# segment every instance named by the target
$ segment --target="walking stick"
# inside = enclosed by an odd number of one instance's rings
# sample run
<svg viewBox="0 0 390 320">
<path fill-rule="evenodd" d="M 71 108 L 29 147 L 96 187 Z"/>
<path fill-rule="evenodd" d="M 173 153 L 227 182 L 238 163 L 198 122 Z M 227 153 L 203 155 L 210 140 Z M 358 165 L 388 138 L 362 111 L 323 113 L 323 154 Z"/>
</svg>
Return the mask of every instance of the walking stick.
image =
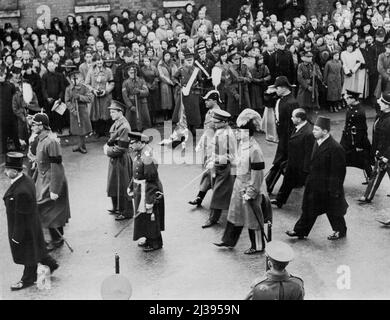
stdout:
<svg viewBox="0 0 390 320">
<path fill-rule="evenodd" d="M 75 251 L 73 249 L 68 242 L 59 231 L 57 228 L 53 228 L 60 237 L 64 242 L 72 253 Z"/>
</svg>

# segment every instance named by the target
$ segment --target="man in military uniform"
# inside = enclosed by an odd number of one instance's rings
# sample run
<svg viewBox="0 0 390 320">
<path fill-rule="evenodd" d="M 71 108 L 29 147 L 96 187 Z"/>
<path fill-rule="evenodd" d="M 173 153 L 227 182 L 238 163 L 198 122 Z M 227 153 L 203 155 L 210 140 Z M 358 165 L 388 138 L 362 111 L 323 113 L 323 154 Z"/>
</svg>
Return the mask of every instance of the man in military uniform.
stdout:
<svg viewBox="0 0 390 320">
<path fill-rule="evenodd" d="M 36 160 L 37 168 L 33 177 L 35 181 L 38 207 L 41 223 L 44 228 L 48 228 L 52 239 L 48 246 L 48 250 L 53 250 L 63 245 L 64 241 L 62 237 L 64 233 L 63 228 L 70 218 L 70 209 L 68 191 L 68 186 L 62 161 L 62 154 L 59 139 L 51 131 L 48 115 L 42 113 L 38 113 L 33 117 L 31 128 L 33 133 L 38 134 L 38 142 L 36 152 Z"/>
<path fill-rule="evenodd" d="M 347 90 L 344 98 L 348 106 L 346 116 L 345 125 L 340 143 L 346 152 L 346 165 L 363 169 L 367 178 L 371 176 L 372 171 L 371 164 L 371 145 L 368 139 L 366 117 L 364 108 L 359 101 L 359 93 L 349 90 Z"/>
<path fill-rule="evenodd" d="M 108 197 L 111 197 L 113 209 L 109 210 L 110 213 L 118 214 L 115 220 L 123 220 L 133 218 L 133 207 L 131 199 L 128 198 L 126 194 L 127 186 L 129 185 L 132 174 L 132 161 L 129 152 L 129 139 L 128 135 L 131 130 L 130 126 L 123 114 L 125 107 L 124 105 L 117 101 L 113 100 L 109 108 L 111 117 L 114 122 L 110 129 L 110 137 L 108 141 L 104 146 L 104 154 L 110 158 L 109 163 L 107 187 L 107 193 Z"/>
<path fill-rule="evenodd" d="M 23 154 L 15 152 L 11 152 L 6 155 L 5 172 L 6 176 L 11 180 L 11 185 L 6 192 L 3 198 L 5 204 L 8 224 L 8 236 L 14 263 L 24 265 L 24 270 L 21 280 L 11 286 L 11 291 L 20 290 L 32 286 L 37 279 L 37 266 L 39 262 L 49 267 L 51 272 L 58 268 L 58 264 L 47 252 L 37 207 L 35 186 L 31 178 L 23 174 Z"/>
<path fill-rule="evenodd" d="M 286 268 L 290 261 L 292 261 L 294 257 L 293 249 L 287 244 L 280 241 L 273 241 L 268 243 L 266 248 L 267 262 L 267 269 L 269 268 L 264 277 L 255 280 L 251 287 L 251 289 L 245 300 L 304 300 L 304 283 L 302 279 L 288 273 Z"/>
<path fill-rule="evenodd" d="M 208 219 L 202 228 L 208 228 L 216 224 L 217 224 L 223 210 L 227 210 L 229 208 L 229 204 L 233 188 L 234 180 L 235 176 L 233 175 L 232 168 L 237 149 L 236 138 L 228 123 L 228 121 L 231 116 L 228 112 L 221 110 L 215 110 L 212 117 L 214 125 L 216 131 L 212 142 L 214 149 L 208 162 L 205 167 L 210 170 L 213 192 L 210 205 L 210 214 Z"/>
<path fill-rule="evenodd" d="M 215 133 L 214 122 L 212 121 L 214 110 L 221 110 L 217 102 L 221 103 L 219 92 L 216 90 L 210 90 L 203 98 L 209 111 L 206 113 L 204 125 L 204 132 L 199 141 L 197 146 L 195 150 L 197 152 L 203 150 L 204 164 L 206 164 L 211 156 L 213 151 L 213 145 L 212 141 Z M 192 205 L 200 206 L 208 190 L 212 189 L 211 179 L 211 175 L 208 169 L 202 176 L 199 188 L 199 192 L 197 196 L 194 200 L 188 202 Z"/>
<path fill-rule="evenodd" d="M 158 173 L 158 165 L 152 155 L 152 150 L 148 145 L 150 138 L 140 133 L 132 132 L 129 135 L 131 148 L 135 154 L 133 165 L 133 178 L 127 191 L 129 196 L 133 196 L 136 213 L 134 224 L 134 229 L 133 240 L 136 241 L 141 238 L 146 238 L 145 242 L 138 243 L 143 249 L 146 252 L 162 249 L 163 243 L 161 232 L 165 230 L 163 188 Z"/>
<path fill-rule="evenodd" d="M 372 150 L 375 156 L 375 167 L 365 193 L 359 200 L 363 204 L 371 202 L 386 172 L 387 172 L 390 178 L 390 165 L 389 167 L 390 152 L 390 93 L 388 92 L 382 94 L 381 98 L 377 101 L 380 107 L 381 112 L 374 124 L 373 129 L 373 137 Z"/>
<path fill-rule="evenodd" d="M 337 240 L 345 237 L 347 232 L 346 223 L 344 217 L 347 211 L 348 205 L 345 199 L 344 190 L 343 186 L 346 173 L 346 167 L 345 152 L 343 148 L 330 134 L 330 119 L 325 117 L 319 116 L 314 124 L 313 133 L 316 140 L 314 145 L 310 163 L 310 171 L 306 180 L 304 194 L 302 204 L 302 214 L 295 226 L 293 231 L 286 231 L 286 234 L 291 237 L 297 237 L 301 239 L 308 236 L 318 216 L 325 212 L 333 230 L 333 234 L 328 236 L 328 240 Z"/>
<path fill-rule="evenodd" d="M 194 64 L 194 55 L 186 48 L 183 52 L 185 59 L 185 63 L 173 76 L 182 88 L 180 93 L 182 96 L 182 100 L 188 128 L 195 138 L 196 130 L 201 125 L 201 116 L 199 104 L 199 99 L 201 91 L 199 84 L 202 80 L 201 71 Z M 181 105 L 180 101 L 176 104 L 172 119 L 173 122 L 179 122 L 179 117 Z"/>
</svg>

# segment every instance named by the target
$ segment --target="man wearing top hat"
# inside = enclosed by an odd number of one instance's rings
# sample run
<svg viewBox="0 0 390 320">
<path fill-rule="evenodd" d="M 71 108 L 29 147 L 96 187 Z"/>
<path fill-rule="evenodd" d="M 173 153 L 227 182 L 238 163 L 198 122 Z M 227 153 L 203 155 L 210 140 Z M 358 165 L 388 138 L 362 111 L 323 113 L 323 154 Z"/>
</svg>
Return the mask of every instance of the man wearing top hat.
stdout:
<svg viewBox="0 0 390 320">
<path fill-rule="evenodd" d="M 136 241 L 143 237 L 147 240 L 138 244 L 146 252 L 162 249 L 163 243 L 161 232 L 165 230 L 163 187 L 158 174 L 158 165 L 152 155 L 152 150 L 149 146 L 150 139 L 148 136 L 135 132 L 129 132 L 130 148 L 134 151 L 133 172 L 133 177 L 127 190 L 128 195 L 134 198 L 134 203 L 136 215 L 134 222 L 134 229 L 133 240 Z"/>
<path fill-rule="evenodd" d="M 313 133 L 316 140 L 314 145 L 310 163 L 310 170 L 305 185 L 305 189 L 302 204 L 302 213 L 293 230 L 286 231 L 286 234 L 291 237 L 297 237 L 301 239 L 308 236 L 318 216 L 322 214 L 326 213 L 329 221 L 333 230 L 333 234 L 328 236 L 328 240 L 337 240 L 345 237 L 347 232 L 346 223 L 344 217 L 347 211 L 348 205 L 345 199 L 343 186 L 346 173 L 346 164 L 345 151 L 341 145 L 330 135 L 330 119 L 325 117 L 319 116 L 314 124 Z"/>
<path fill-rule="evenodd" d="M 368 180 L 371 176 L 372 172 L 371 164 L 373 163 L 373 159 L 371 155 L 371 145 L 368 138 L 366 117 L 364 108 L 359 101 L 359 93 L 351 90 L 346 90 L 346 94 L 344 96 L 348 108 L 347 108 L 345 124 L 340 143 L 345 150 L 346 154 L 346 165 L 363 169 Z"/>
<path fill-rule="evenodd" d="M 203 134 L 199 140 L 195 150 L 197 152 L 202 151 L 203 153 L 204 165 L 208 162 L 212 154 L 213 150 L 213 139 L 215 132 L 214 123 L 212 119 L 214 111 L 221 109 L 218 103 L 221 103 L 219 92 L 216 90 L 210 90 L 203 98 L 205 101 L 206 107 L 208 110 L 205 116 L 204 126 L 204 130 Z M 208 190 L 212 189 L 211 179 L 211 175 L 208 169 L 202 176 L 199 188 L 199 192 L 195 199 L 189 202 L 189 204 L 194 205 L 200 206 Z"/>
<path fill-rule="evenodd" d="M 216 131 L 212 140 L 213 148 L 210 158 L 206 164 L 206 168 L 210 171 L 213 193 L 210 204 L 210 214 L 208 219 L 202 227 L 203 228 L 208 228 L 218 223 L 218 221 L 222 213 L 222 210 L 227 210 L 229 207 L 229 203 L 233 189 L 234 180 L 235 178 L 233 168 L 235 165 L 235 159 L 237 151 L 237 147 L 236 138 L 228 122 L 231 117 L 229 113 L 223 110 L 214 110 L 212 117 L 213 124 Z"/>
<path fill-rule="evenodd" d="M 363 204 L 371 202 L 386 172 L 387 172 L 390 178 L 390 167 L 389 165 L 390 153 L 390 95 L 388 92 L 382 94 L 381 98 L 378 101 L 380 109 L 380 113 L 373 126 L 372 152 L 375 157 L 375 167 L 365 193 L 359 200 Z"/>
<path fill-rule="evenodd" d="M 279 76 L 271 87 L 272 90 L 276 90 L 276 93 L 279 98 L 276 102 L 275 107 L 275 115 L 276 129 L 278 137 L 278 144 L 272 167 L 267 175 L 266 180 L 267 189 L 268 193 L 272 193 L 274 187 L 280 176 L 283 164 L 285 164 L 288 158 L 288 144 L 289 138 L 294 128 L 294 126 L 291 119 L 293 110 L 297 108 L 298 104 L 292 93 L 292 86 L 286 76 Z"/>
<path fill-rule="evenodd" d="M 295 69 L 292 55 L 290 51 L 286 49 L 286 40 L 284 36 L 279 36 L 277 44 L 277 50 L 270 55 L 269 61 L 269 65 L 268 65 L 272 79 L 271 79 L 273 83 L 277 77 L 282 75 L 287 77 L 290 83 L 293 83 L 295 75 Z"/>
<path fill-rule="evenodd" d="M 294 251 L 289 245 L 280 241 L 273 241 L 268 244 L 266 249 L 267 263 L 267 268 L 268 270 L 264 276 L 255 280 L 252 285 L 249 293 L 245 299 L 248 300 L 304 300 L 304 283 L 301 278 L 291 275 L 286 269 L 287 265 L 294 259 Z"/>
<path fill-rule="evenodd" d="M 21 280 L 10 287 L 12 291 L 23 289 L 33 285 L 37 278 L 37 266 L 39 262 L 49 267 L 51 272 L 58 268 L 58 264 L 47 252 L 46 248 L 38 211 L 36 197 L 36 192 L 33 180 L 29 177 L 23 174 L 23 154 L 15 152 L 11 152 L 6 155 L 5 172 L 6 176 L 10 179 L 11 183 L 3 198 L 5 204 L 8 224 L 8 236 L 14 263 L 24 265 L 24 270 Z"/>
<path fill-rule="evenodd" d="M 202 79 L 201 71 L 194 64 L 194 55 L 186 48 L 183 52 L 185 60 L 184 65 L 175 73 L 173 77 L 180 85 L 182 89 L 180 93 L 184 107 L 188 128 L 195 138 L 196 129 L 200 127 L 201 121 L 201 116 L 199 104 L 199 98 L 201 93 L 201 89 L 199 85 Z M 173 122 L 179 122 L 180 106 L 180 98 L 176 103 L 175 108 L 172 119 Z M 192 83 L 188 82 L 191 80 L 193 73 L 195 77 Z M 189 93 L 185 92 L 189 89 Z M 183 91 L 185 87 L 187 90 Z"/>
<path fill-rule="evenodd" d="M 38 142 L 36 152 L 36 161 L 37 167 L 33 177 L 35 181 L 38 207 L 41 223 L 44 228 L 48 228 L 52 239 L 48 246 L 48 250 L 53 250 L 63 245 L 64 241 L 62 237 L 64 233 L 63 228 L 70 218 L 70 209 L 68 191 L 68 186 L 62 161 L 62 155 L 61 146 L 57 137 L 51 130 L 48 116 L 43 113 L 37 113 L 32 120 L 31 129 L 33 133 L 38 135 Z"/>
<path fill-rule="evenodd" d="M 109 159 L 107 186 L 107 196 L 111 198 L 112 202 L 112 209 L 107 211 L 113 214 L 117 214 L 115 220 L 123 220 L 133 218 L 133 207 L 131 199 L 129 199 L 126 193 L 126 189 L 130 182 L 132 175 L 132 161 L 129 152 L 129 137 L 128 135 L 131 131 L 130 125 L 123 114 L 124 112 L 125 106 L 116 100 L 113 100 L 109 108 L 111 118 L 114 122 L 110 129 L 110 137 L 106 144 L 103 146 L 104 153 Z"/>
<path fill-rule="evenodd" d="M 70 112 L 70 133 L 73 135 L 78 136 L 78 144 L 73 148 L 73 152 L 79 152 L 83 154 L 87 153 L 85 138 L 85 136 L 92 132 L 92 128 L 88 110 L 88 105 L 93 101 L 93 95 L 87 87 L 81 85 L 82 77 L 83 77 L 81 71 L 77 70 L 70 73 L 69 76 L 72 83 L 66 88 L 65 95 L 65 103 Z"/>
</svg>

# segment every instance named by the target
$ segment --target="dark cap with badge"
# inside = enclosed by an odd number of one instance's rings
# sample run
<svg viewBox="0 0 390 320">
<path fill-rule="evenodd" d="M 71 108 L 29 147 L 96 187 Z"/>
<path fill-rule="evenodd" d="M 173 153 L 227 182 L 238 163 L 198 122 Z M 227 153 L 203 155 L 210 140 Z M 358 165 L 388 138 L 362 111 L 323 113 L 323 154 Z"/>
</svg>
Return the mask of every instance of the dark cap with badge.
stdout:
<svg viewBox="0 0 390 320">
<path fill-rule="evenodd" d="M 32 124 L 35 125 L 42 125 L 47 128 L 49 128 L 50 124 L 49 118 L 47 114 L 43 113 L 39 113 L 35 114 L 32 120 Z"/>
<path fill-rule="evenodd" d="M 23 170 L 23 160 L 24 156 L 22 153 L 16 152 L 8 152 L 6 155 L 6 157 L 5 168 L 10 169 L 21 170 L 19 171 Z"/>
<path fill-rule="evenodd" d="M 130 144 L 137 142 L 149 143 L 150 142 L 150 138 L 147 136 L 141 133 L 137 132 L 129 132 L 128 135 L 130 139 Z"/>
<path fill-rule="evenodd" d="M 385 104 L 390 106 L 390 92 L 385 92 L 383 93 L 382 93 L 380 98 L 377 101 L 378 103 L 381 102 Z"/>
<path fill-rule="evenodd" d="M 357 100 L 361 94 L 358 92 L 352 90 L 348 90 L 347 88 L 346 93 L 347 95 L 352 97 L 353 99 Z"/>
<path fill-rule="evenodd" d="M 213 119 L 215 120 L 224 121 L 228 121 L 230 119 L 231 115 L 231 114 L 223 110 L 215 110 L 213 113 Z"/>
<path fill-rule="evenodd" d="M 329 133 L 330 129 L 330 118 L 325 117 L 321 116 L 319 116 L 316 120 L 314 124 L 314 126 L 318 126 L 319 127 L 323 130 L 327 130 Z"/>
<path fill-rule="evenodd" d="M 182 51 L 182 52 L 184 56 L 185 59 L 191 59 L 195 56 L 194 55 L 189 49 L 185 49 L 183 50 Z"/>
</svg>

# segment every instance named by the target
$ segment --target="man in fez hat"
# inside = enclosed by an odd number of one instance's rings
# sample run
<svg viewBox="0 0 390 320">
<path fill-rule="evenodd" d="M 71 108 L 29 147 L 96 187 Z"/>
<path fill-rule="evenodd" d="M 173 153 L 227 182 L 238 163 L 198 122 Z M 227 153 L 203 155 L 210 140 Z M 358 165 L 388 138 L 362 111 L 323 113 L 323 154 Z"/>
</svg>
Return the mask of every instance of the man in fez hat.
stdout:
<svg viewBox="0 0 390 320">
<path fill-rule="evenodd" d="M 111 118 L 114 122 L 110 129 L 110 137 L 108 141 L 104 146 L 104 154 L 110 158 L 108 170 L 107 191 L 107 196 L 111 198 L 112 202 L 112 209 L 108 210 L 111 214 L 117 214 L 115 220 L 122 220 L 131 219 L 133 216 L 133 208 L 132 201 L 126 196 L 126 191 L 132 176 L 132 161 L 129 152 L 129 140 L 130 126 L 123 114 L 126 106 L 113 99 L 109 108 Z"/>
<path fill-rule="evenodd" d="M 33 180 L 29 177 L 23 174 L 23 162 L 24 154 L 16 152 L 10 152 L 6 154 L 5 174 L 10 180 L 11 184 L 3 198 L 5 203 L 8 226 L 8 235 L 12 256 L 15 263 L 24 265 L 24 270 L 21 280 L 11 286 L 12 291 L 20 290 L 32 286 L 37 279 L 37 264 L 41 263 L 48 266 L 51 273 L 58 268 L 58 264 L 53 258 L 48 255 L 46 248 L 37 206 L 36 191 Z"/>
<path fill-rule="evenodd" d="M 307 177 L 302 205 L 302 213 L 293 230 L 286 231 L 286 234 L 291 237 L 297 237 L 301 239 L 308 236 L 318 216 L 326 212 L 329 221 L 333 230 L 333 234 L 328 236 L 328 240 L 337 240 L 345 237 L 347 232 L 346 223 L 344 217 L 347 211 L 348 205 L 345 199 L 343 185 L 346 172 L 346 162 L 345 151 L 341 145 L 330 135 L 330 119 L 325 117 L 319 116 L 314 124 L 313 133 L 316 140 L 313 149 L 310 165 L 310 171 Z"/>
</svg>

